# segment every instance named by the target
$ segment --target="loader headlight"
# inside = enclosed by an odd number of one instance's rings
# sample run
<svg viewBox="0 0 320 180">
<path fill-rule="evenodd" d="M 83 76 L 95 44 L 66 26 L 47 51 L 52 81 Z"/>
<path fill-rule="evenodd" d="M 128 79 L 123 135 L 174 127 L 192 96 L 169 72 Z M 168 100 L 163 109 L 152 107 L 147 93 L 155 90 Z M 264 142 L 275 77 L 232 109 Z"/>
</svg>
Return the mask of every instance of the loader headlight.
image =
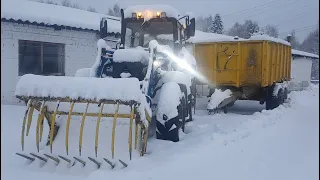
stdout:
<svg viewBox="0 0 320 180">
<path fill-rule="evenodd" d="M 136 18 L 137 17 L 137 13 L 132 13 L 132 18 Z"/>
<path fill-rule="evenodd" d="M 158 11 L 156 14 L 157 17 L 160 17 L 161 15 L 160 11 L 159 13 Z"/>
<path fill-rule="evenodd" d="M 142 17 L 142 13 L 140 12 L 137 13 L 138 18 L 141 18 Z"/>
<path fill-rule="evenodd" d="M 165 12 L 161 12 L 161 17 L 163 17 L 161 18 L 166 17 L 166 13 Z"/>
</svg>

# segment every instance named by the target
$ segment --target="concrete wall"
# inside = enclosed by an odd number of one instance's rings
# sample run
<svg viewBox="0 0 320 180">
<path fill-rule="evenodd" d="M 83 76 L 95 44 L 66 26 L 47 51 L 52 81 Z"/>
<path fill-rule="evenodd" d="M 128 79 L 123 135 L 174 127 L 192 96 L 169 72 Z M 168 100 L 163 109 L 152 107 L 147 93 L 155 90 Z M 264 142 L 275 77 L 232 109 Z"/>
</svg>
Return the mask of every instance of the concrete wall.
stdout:
<svg viewBox="0 0 320 180">
<path fill-rule="evenodd" d="M 15 87 L 20 77 L 18 74 L 18 40 L 24 40 L 39 41 L 65 44 L 65 76 L 74 76 L 77 69 L 91 67 L 94 63 L 96 56 L 97 47 L 96 44 L 99 37 L 97 33 L 91 32 L 68 30 L 54 30 L 53 28 L 34 25 L 21 24 L 8 22 L 1 22 L 1 104 L 19 104 L 19 101 L 14 96 Z M 110 43 L 110 47 L 114 47 L 116 43 Z"/>
</svg>

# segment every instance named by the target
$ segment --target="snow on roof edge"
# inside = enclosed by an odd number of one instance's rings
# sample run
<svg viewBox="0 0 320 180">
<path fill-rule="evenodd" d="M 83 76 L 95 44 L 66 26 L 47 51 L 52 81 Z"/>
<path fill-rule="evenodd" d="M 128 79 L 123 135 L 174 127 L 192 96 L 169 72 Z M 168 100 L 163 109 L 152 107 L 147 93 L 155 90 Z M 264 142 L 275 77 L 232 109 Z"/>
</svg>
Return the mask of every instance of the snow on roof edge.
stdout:
<svg viewBox="0 0 320 180">
<path fill-rule="evenodd" d="M 296 49 L 292 49 L 292 54 L 297 55 L 308 57 L 318 58 L 319 60 L 319 56 L 318 55 L 306 52 L 297 50 Z"/>
<path fill-rule="evenodd" d="M 114 19 L 119 19 L 119 21 L 113 20 L 108 19 L 108 31 L 111 33 L 120 33 L 120 19 L 117 17 L 110 16 L 78 9 L 37 2 L 24 0 L 2 0 L 1 5 L 6 8 L 1 8 L 1 20 L 29 22 L 39 24 L 43 24 L 47 26 L 61 26 L 72 27 L 80 29 L 87 30 L 100 31 L 100 19 L 103 17 L 108 17 Z M 27 10 L 25 7 L 33 7 Z"/>
</svg>

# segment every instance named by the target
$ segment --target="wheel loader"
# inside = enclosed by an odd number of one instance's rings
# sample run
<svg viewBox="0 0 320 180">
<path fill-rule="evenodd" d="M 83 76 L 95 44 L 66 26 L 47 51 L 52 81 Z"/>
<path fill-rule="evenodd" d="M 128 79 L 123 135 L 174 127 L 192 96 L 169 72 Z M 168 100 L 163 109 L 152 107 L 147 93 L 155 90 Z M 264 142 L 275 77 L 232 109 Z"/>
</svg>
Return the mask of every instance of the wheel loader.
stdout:
<svg viewBox="0 0 320 180">
<path fill-rule="evenodd" d="M 29 74 L 22 76 L 17 85 L 15 94 L 17 98 L 26 102 L 27 106 L 22 123 L 21 142 L 22 152 L 15 153 L 29 161 L 52 162 L 58 164 L 62 162 L 71 166 L 93 164 L 99 168 L 105 164 L 111 168 L 115 168 L 118 161 L 124 168 L 129 165 L 122 159 L 115 160 L 117 139 L 120 135 L 117 128 L 130 127 L 125 131 L 128 135 L 126 139 L 127 147 L 130 160 L 132 159 L 133 151 L 137 151 L 140 157 L 146 153 L 148 138 L 155 136 L 157 139 L 178 142 L 180 133 L 184 131 L 185 123 L 192 120 L 192 110 L 195 104 L 195 91 L 194 76 L 187 71 L 192 67 L 181 53 L 186 40 L 195 35 L 195 19 L 188 16 L 177 16 L 171 7 L 160 5 L 158 6 L 136 6 L 125 10 L 121 9 L 121 38 L 114 50 L 106 45 L 108 28 L 108 19 L 102 18 L 100 24 L 100 31 L 101 39 L 97 42 L 98 50 L 96 62 L 85 75 L 71 77 L 59 76 L 44 76 Z M 32 130 L 32 119 L 35 119 L 34 125 L 36 152 L 25 152 L 26 141 L 33 138 L 27 138 Z M 161 35 L 171 38 L 171 44 L 161 44 Z M 48 123 L 48 138 L 44 142 L 45 127 L 44 120 Z M 91 146 L 89 151 L 84 149 L 85 142 Z M 92 131 L 86 130 L 86 126 L 92 126 Z M 99 148 L 106 148 L 98 154 Z M 102 128 L 110 128 L 106 133 Z M 107 156 L 107 151 L 111 152 L 111 156 Z M 119 124 L 120 118 L 124 124 Z M 63 153 L 61 147 L 64 143 Z M 110 141 L 106 143 L 106 137 Z M 59 152 L 54 152 L 55 148 Z M 87 157 L 91 161 L 86 161 Z"/>
</svg>

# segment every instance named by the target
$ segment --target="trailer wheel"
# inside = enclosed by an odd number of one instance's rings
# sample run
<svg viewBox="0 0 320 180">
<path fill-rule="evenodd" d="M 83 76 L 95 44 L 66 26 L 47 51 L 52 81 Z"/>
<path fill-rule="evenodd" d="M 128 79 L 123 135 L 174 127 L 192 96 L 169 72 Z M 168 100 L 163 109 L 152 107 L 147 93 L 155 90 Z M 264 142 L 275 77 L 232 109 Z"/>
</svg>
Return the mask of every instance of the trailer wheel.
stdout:
<svg viewBox="0 0 320 180">
<path fill-rule="evenodd" d="M 270 86 L 266 94 L 267 98 L 266 96 L 266 110 L 271 110 L 279 106 L 279 93 L 279 91 L 277 96 L 275 96 L 273 94 L 274 86 L 271 87 Z"/>
</svg>

